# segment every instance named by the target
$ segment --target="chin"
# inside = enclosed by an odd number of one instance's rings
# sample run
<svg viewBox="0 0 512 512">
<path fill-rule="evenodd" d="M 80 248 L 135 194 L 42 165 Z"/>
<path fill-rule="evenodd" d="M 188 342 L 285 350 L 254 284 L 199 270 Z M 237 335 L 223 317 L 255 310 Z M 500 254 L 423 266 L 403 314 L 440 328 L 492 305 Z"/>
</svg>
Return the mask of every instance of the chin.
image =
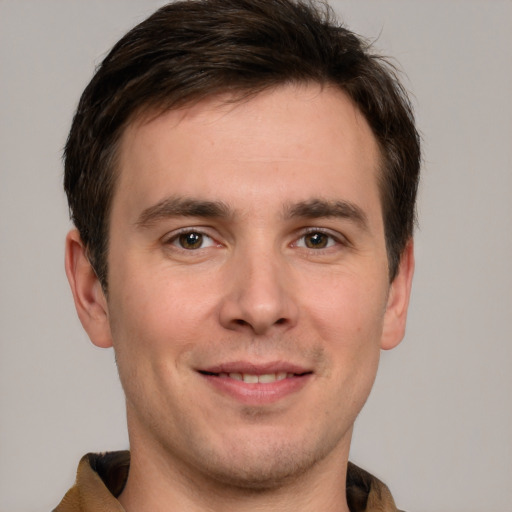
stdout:
<svg viewBox="0 0 512 512">
<path fill-rule="evenodd" d="M 246 490 L 261 491 L 266 491 L 280 488 L 302 475 L 313 464 L 305 463 L 292 458 L 284 460 L 265 461 L 259 464 L 252 460 L 250 464 L 242 463 L 233 463 L 228 467 L 219 467 L 219 465 L 210 468 L 206 467 L 209 477 L 222 484 L 228 487 Z"/>
<path fill-rule="evenodd" d="M 230 453 L 228 458 L 212 455 L 203 458 L 202 469 L 208 477 L 216 482 L 235 489 L 251 490 L 255 492 L 272 490 L 283 487 L 299 478 L 315 466 L 331 452 L 331 447 L 327 445 L 304 446 L 308 443 L 295 443 L 285 442 L 281 439 L 274 439 L 269 443 L 263 444 L 254 439 L 243 449 L 241 443 L 224 453 Z"/>
</svg>

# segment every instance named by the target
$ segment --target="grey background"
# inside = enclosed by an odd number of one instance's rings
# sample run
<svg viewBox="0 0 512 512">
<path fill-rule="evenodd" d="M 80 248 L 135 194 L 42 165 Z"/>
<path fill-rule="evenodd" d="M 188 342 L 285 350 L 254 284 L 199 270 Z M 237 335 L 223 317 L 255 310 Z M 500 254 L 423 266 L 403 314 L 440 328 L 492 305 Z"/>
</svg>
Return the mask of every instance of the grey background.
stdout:
<svg viewBox="0 0 512 512">
<path fill-rule="evenodd" d="M 512 511 L 512 273 L 510 267 L 512 259 L 512 1 L 491 0 L 345 0 L 332 2 L 352 29 L 373 39 L 382 53 L 394 56 L 407 74 L 405 82 L 414 95 L 419 126 L 424 136 L 425 161 L 419 207 L 421 227 L 417 234 L 417 268 L 406 340 L 396 350 L 384 354 L 376 386 L 357 424 L 351 458 L 387 481 L 400 507 L 417 512 Z M 105 52 L 128 29 L 163 2 L 144 0 L 0 0 L 0 512 L 27 512 L 52 509 L 72 483 L 79 457 L 86 452 L 127 448 L 123 399 L 111 351 L 96 349 L 88 341 L 77 320 L 63 269 L 64 236 L 70 226 L 61 185 L 61 152 L 77 99 Z"/>
</svg>

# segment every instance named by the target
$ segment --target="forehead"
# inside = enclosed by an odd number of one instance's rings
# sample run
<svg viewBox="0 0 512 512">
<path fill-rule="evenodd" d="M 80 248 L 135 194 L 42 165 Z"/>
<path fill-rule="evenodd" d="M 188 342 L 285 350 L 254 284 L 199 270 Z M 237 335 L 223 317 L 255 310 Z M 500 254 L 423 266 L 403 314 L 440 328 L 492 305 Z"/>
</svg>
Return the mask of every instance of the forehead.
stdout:
<svg viewBox="0 0 512 512">
<path fill-rule="evenodd" d="M 140 117 L 127 127 L 121 139 L 118 163 L 119 177 L 114 198 L 136 192 L 138 197 L 150 203 L 156 203 L 167 195 L 179 195 L 195 197 L 199 194 L 214 195 L 219 199 L 234 199 L 233 191 L 238 191 L 247 205 L 251 199 L 260 200 L 259 193 L 287 202 L 307 199 L 308 192 L 317 197 L 358 188 L 366 193 L 377 192 L 377 174 L 379 166 L 379 152 L 376 141 L 366 120 L 346 94 L 336 88 L 316 85 L 287 85 L 260 93 L 247 99 L 237 100 L 228 96 L 213 97 L 185 107 L 158 115 Z"/>
</svg>

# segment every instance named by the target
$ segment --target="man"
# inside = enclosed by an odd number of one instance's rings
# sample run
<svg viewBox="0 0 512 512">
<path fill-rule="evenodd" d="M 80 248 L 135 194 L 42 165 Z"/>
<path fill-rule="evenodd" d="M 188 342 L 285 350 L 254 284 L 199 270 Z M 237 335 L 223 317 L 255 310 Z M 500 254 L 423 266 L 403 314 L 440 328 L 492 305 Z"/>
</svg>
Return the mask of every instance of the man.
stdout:
<svg viewBox="0 0 512 512">
<path fill-rule="evenodd" d="M 55 511 L 340 511 L 397 511 L 390 492 L 382 482 L 348 462 L 352 426 L 372 387 L 381 350 L 395 347 L 403 337 L 414 264 L 412 237 L 420 154 L 418 137 L 407 98 L 391 69 L 348 30 L 337 25 L 327 9 L 288 0 L 208 0 L 168 4 L 131 31 L 115 45 L 82 95 L 65 150 L 65 186 L 75 227 L 66 240 L 66 269 L 80 320 L 95 346 L 113 347 L 126 397 L 130 453 L 89 454 L 81 460 L 75 484 Z"/>
</svg>

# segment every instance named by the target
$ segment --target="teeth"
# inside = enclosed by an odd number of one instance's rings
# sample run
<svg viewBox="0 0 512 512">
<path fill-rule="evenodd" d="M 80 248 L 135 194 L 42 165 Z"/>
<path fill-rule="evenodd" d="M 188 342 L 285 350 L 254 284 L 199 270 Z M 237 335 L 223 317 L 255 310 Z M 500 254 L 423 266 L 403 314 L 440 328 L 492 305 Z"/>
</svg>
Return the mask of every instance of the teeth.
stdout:
<svg viewBox="0 0 512 512">
<path fill-rule="evenodd" d="M 259 375 L 236 373 L 228 373 L 230 374 L 223 373 L 219 374 L 219 377 L 229 377 L 235 380 L 241 381 L 252 384 L 257 383 L 270 383 L 286 379 L 288 377 L 293 377 L 293 374 L 284 372 L 279 372 L 277 373 Z"/>
</svg>

